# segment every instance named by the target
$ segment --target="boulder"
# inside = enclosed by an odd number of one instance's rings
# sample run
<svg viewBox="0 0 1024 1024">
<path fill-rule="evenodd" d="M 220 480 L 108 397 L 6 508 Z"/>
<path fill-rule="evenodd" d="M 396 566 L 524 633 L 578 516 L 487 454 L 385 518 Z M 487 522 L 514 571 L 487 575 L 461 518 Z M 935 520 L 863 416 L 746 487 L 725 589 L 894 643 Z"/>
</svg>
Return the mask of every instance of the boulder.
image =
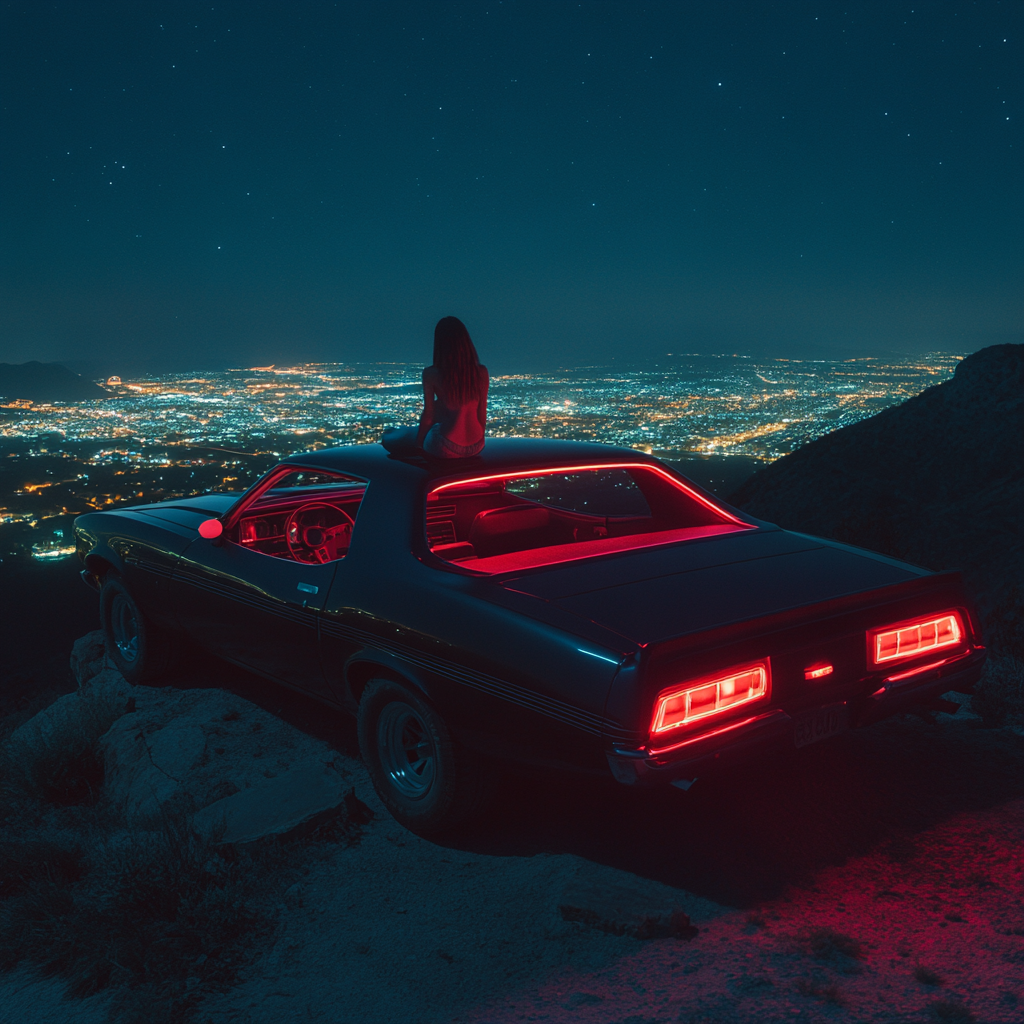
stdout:
<svg viewBox="0 0 1024 1024">
<path fill-rule="evenodd" d="M 337 805 L 343 800 L 340 788 L 347 777 L 334 771 L 324 774 L 337 755 L 324 743 L 308 736 L 241 697 L 222 690 L 137 687 L 134 710 L 117 719 L 99 742 L 105 769 L 104 798 L 122 812 L 131 826 L 146 827 L 156 824 L 169 805 L 192 814 L 219 802 L 221 809 L 199 818 L 198 828 L 212 830 L 211 821 L 218 815 L 231 835 L 243 834 L 249 839 L 287 829 Z M 241 799 L 229 804 L 223 802 L 237 793 Z M 256 811 L 260 804 L 265 805 L 262 818 Z"/>
<path fill-rule="evenodd" d="M 243 843 L 271 835 L 282 835 L 302 826 L 307 826 L 332 815 L 345 803 L 346 781 L 331 765 L 302 765 L 277 777 L 217 801 L 199 811 L 194 818 L 194 826 L 197 832 L 225 843 Z"/>
<path fill-rule="evenodd" d="M 70 660 L 71 671 L 79 687 L 108 667 L 107 655 L 103 630 L 97 630 L 80 637 L 74 644 Z"/>
<path fill-rule="evenodd" d="M 241 697 L 219 689 L 133 686 L 107 664 L 102 632 L 96 631 L 77 640 L 70 663 L 80 689 L 57 700 L 11 734 L 7 751 L 30 777 L 32 766 L 61 757 L 97 752 L 103 764 L 103 800 L 123 814 L 130 828 L 158 826 L 168 809 L 196 815 L 195 829 L 231 842 L 247 842 L 264 835 L 279 834 L 338 812 L 352 783 L 346 770 L 333 768 L 337 755 L 326 743 L 311 737 Z"/>
<path fill-rule="evenodd" d="M 106 669 L 89 679 L 79 690 L 63 696 L 19 727 L 11 736 L 8 749 L 16 759 L 24 761 L 56 749 L 89 745 L 103 735 L 117 719 L 124 715 L 130 706 L 133 689 L 121 675 L 112 669 Z"/>
</svg>

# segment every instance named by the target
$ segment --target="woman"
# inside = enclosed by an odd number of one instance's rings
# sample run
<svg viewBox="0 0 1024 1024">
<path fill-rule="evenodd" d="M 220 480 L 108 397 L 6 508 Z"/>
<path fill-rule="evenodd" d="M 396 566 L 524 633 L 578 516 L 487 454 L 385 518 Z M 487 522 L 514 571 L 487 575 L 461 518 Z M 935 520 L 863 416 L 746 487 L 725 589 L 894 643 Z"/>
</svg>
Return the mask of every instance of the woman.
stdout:
<svg viewBox="0 0 1024 1024">
<path fill-rule="evenodd" d="M 464 324 L 455 317 L 444 317 L 436 325 L 434 335 L 433 364 L 423 370 L 424 408 L 414 437 L 411 429 L 386 431 L 382 442 L 389 451 L 395 452 L 413 445 L 438 458 L 464 458 L 478 455 L 484 445 L 489 377 L 486 367 L 480 364 L 476 350 Z"/>
</svg>

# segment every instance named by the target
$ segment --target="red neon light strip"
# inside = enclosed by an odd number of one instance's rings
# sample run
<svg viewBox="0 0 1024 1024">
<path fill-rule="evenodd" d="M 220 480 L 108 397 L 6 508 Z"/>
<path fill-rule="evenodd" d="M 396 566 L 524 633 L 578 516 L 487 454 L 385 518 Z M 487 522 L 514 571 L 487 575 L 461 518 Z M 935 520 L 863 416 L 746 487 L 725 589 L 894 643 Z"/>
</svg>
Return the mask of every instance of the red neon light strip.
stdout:
<svg viewBox="0 0 1024 1024">
<path fill-rule="evenodd" d="M 606 538 L 549 546 L 482 558 L 458 560 L 452 563 L 468 569 L 491 574 L 522 570 L 625 551 L 648 548 L 707 537 L 736 532 L 749 527 L 723 524 L 719 526 L 694 527 L 644 533 L 612 538 Z"/>
<path fill-rule="evenodd" d="M 701 733 L 697 736 L 663 748 L 650 748 L 650 756 L 656 756 L 698 743 L 703 741 L 744 727 L 758 720 L 770 717 L 777 713 L 773 711 L 749 717 L 740 721 L 724 725 L 716 729 Z"/>
<path fill-rule="evenodd" d="M 899 681 L 916 675 L 923 674 L 940 667 L 946 664 L 960 659 L 965 655 L 961 655 L 954 657 L 950 657 L 908 670 L 908 671 L 887 677 L 884 681 L 888 683 Z"/>
<path fill-rule="evenodd" d="M 495 480 L 573 473 L 590 470 L 629 469 L 637 469 L 655 473 L 699 503 L 710 510 L 745 528 L 752 528 L 750 524 L 732 515 L 689 487 L 660 467 L 651 463 L 621 463 L 579 464 L 569 466 L 495 473 L 484 476 L 456 479 L 438 485 L 430 493 L 435 494 L 452 487 L 458 487 L 476 483 L 484 483 Z"/>
</svg>

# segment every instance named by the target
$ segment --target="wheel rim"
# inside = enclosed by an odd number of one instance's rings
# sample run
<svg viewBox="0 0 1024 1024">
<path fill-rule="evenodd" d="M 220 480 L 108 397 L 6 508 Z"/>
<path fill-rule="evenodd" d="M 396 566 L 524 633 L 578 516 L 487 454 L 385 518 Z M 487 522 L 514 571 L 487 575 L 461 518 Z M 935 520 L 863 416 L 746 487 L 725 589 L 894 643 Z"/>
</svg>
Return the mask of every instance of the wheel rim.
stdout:
<svg viewBox="0 0 1024 1024">
<path fill-rule="evenodd" d="M 392 702 L 383 709 L 379 718 L 377 731 L 378 747 L 383 769 L 390 783 L 399 793 L 408 798 L 417 799 L 425 797 L 433 785 L 436 767 L 436 753 L 432 738 L 421 718 L 411 706 L 400 702 Z"/>
<path fill-rule="evenodd" d="M 122 594 L 116 594 L 111 607 L 111 625 L 114 642 L 121 657 L 127 662 L 133 663 L 138 659 L 139 647 L 138 623 L 131 603 Z"/>
</svg>

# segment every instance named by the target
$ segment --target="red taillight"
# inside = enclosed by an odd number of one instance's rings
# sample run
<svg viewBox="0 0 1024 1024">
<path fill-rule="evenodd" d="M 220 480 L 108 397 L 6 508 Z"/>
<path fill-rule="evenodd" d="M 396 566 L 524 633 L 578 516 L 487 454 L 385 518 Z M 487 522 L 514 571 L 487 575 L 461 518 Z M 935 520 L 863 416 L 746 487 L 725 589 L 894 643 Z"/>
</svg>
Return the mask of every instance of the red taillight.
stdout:
<svg viewBox="0 0 1024 1024">
<path fill-rule="evenodd" d="M 804 678 L 809 681 L 825 677 L 833 673 L 834 667 L 828 663 L 820 663 L 804 669 Z"/>
<path fill-rule="evenodd" d="M 964 630 L 959 613 L 955 611 L 895 625 L 879 630 L 868 631 L 869 658 L 875 666 L 896 662 L 934 651 L 959 645 L 964 640 Z"/>
<path fill-rule="evenodd" d="M 662 692 L 656 701 L 650 735 L 655 736 L 684 725 L 766 698 L 770 691 L 770 661 L 767 659 L 732 669 L 725 674 L 703 678 Z"/>
</svg>

